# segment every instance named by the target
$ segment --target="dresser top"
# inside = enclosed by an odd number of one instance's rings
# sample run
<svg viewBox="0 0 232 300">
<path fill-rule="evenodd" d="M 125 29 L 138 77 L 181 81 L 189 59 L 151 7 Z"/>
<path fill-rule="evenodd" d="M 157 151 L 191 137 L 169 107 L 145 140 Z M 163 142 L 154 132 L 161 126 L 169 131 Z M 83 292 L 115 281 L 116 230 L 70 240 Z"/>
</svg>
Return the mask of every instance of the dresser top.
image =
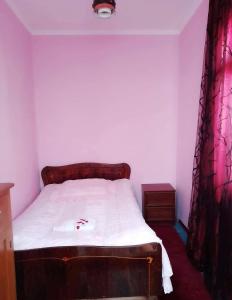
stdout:
<svg viewBox="0 0 232 300">
<path fill-rule="evenodd" d="M 10 188 L 14 186 L 14 184 L 10 183 L 0 183 L 0 196 L 4 195 Z"/>
<path fill-rule="evenodd" d="M 156 192 L 163 191 L 161 192 L 167 191 L 169 192 L 170 191 L 174 192 L 175 190 L 171 184 L 167 183 L 159 183 L 155 184 L 142 184 L 142 190 L 145 192 Z"/>
</svg>

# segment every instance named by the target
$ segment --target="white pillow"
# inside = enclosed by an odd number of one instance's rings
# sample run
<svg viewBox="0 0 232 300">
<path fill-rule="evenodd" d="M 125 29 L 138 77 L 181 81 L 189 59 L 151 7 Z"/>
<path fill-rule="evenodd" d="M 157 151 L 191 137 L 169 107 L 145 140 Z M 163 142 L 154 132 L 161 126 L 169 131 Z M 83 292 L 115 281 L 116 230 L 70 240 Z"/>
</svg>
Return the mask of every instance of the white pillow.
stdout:
<svg viewBox="0 0 232 300">
<path fill-rule="evenodd" d="M 98 179 L 92 178 L 94 179 L 87 179 L 69 180 L 59 185 L 59 192 L 60 192 L 62 196 L 76 196 L 95 195 L 103 195 L 107 193 L 112 182 L 109 180 L 102 179 Z"/>
</svg>

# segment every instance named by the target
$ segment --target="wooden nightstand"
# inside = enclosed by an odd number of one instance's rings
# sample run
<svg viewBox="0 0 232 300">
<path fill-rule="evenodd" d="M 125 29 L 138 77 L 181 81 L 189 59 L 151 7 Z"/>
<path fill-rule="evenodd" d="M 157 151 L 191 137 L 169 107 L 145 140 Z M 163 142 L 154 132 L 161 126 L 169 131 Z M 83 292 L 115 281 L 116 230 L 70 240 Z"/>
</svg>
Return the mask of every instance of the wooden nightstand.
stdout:
<svg viewBox="0 0 232 300">
<path fill-rule="evenodd" d="M 152 223 L 156 222 L 163 223 L 175 223 L 175 190 L 170 184 L 166 183 L 160 184 L 142 184 L 142 202 L 143 214 L 144 218 L 147 223 Z"/>
</svg>

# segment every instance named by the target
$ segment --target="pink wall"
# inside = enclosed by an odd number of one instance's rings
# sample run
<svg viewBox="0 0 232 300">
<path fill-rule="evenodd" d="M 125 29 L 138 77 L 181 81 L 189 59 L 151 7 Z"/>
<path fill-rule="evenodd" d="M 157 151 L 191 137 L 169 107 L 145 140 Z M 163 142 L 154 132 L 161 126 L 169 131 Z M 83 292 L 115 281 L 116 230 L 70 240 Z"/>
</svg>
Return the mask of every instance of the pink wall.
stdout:
<svg viewBox="0 0 232 300">
<path fill-rule="evenodd" d="M 31 39 L 28 33 L 4 3 L 4 1 L 0 0 L 0 138 L 1 144 L 0 167 L 0 182 L 12 182 L 16 184 L 12 191 L 12 207 L 14 216 L 21 212 L 34 197 L 38 190 L 39 186 L 36 147 L 33 101 L 32 65 L 31 56 Z"/>
<path fill-rule="evenodd" d="M 203 57 L 207 19 L 208 7 L 208 0 L 204 0 L 200 6 L 179 37 L 179 92 L 178 115 L 178 127 L 177 164 L 177 181 L 178 217 L 187 225 L 190 204 L 192 180 L 193 159 L 194 155 L 196 136 L 198 113 L 200 90 L 201 77 L 202 73 Z"/>
<path fill-rule="evenodd" d="M 39 168 L 43 168 L 46 164 L 56 165 L 87 161 L 115 163 L 124 161 L 129 163 L 132 168 L 132 178 L 139 198 L 140 196 L 140 184 L 147 182 L 171 182 L 175 187 L 176 171 L 176 122 L 178 71 L 178 41 L 176 36 L 111 36 L 43 37 L 33 37 L 34 81 L 38 137 Z"/>
<path fill-rule="evenodd" d="M 169 182 L 177 186 L 178 204 L 178 216 L 187 224 L 190 199 L 193 156 L 195 143 L 200 81 L 207 14 L 208 0 L 203 2 L 180 36 L 75 36 L 31 37 L 21 24 L 1 0 L 0 1 L 0 91 L 1 107 L 0 112 L 1 164 L 0 181 L 13 181 L 16 185 L 12 192 L 14 216 L 21 212 L 30 202 L 39 191 L 39 175 L 37 162 L 37 150 L 39 155 L 39 170 L 47 164 L 56 165 L 85 161 L 114 162 L 126 161 L 132 166 L 132 178 L 138 198 L 140 198 L 140 183 L 151 182 Z M 36 115 L 37 137 L 34 123 Z M 34 110 L 33 96 L 35 101 L 35 115 Z"/>
</svg>

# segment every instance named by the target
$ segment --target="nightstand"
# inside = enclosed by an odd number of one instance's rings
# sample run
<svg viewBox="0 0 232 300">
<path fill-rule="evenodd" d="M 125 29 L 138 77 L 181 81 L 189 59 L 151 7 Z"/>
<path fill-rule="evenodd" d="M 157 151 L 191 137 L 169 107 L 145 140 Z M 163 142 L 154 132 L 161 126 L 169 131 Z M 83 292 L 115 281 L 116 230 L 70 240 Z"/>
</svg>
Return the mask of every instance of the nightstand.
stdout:
<svg viewBox="0 0 232 300">
<path fill-rule="evenodd" d="M 142 184 L 142 204 L 143 214 L 144 218 L 147 223 L 170 223 L 175 224 L 175 190 L 170 184 L 166 183 L 160 184 Z"/>
</svg>

